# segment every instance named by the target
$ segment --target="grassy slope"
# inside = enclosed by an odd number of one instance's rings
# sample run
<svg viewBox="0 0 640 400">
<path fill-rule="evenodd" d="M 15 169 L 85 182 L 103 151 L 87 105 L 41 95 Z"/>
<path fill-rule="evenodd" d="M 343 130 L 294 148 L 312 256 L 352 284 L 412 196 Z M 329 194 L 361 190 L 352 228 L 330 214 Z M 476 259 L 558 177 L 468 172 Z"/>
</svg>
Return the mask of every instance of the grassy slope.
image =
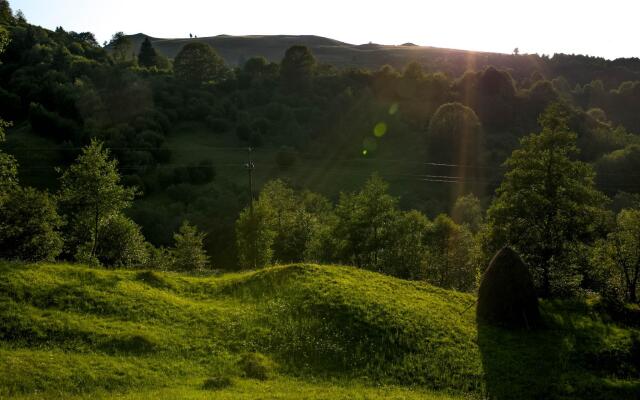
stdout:
<svg viewBox="0 0 640 400">
<path fill-rule="evenodd" d="M 415 137 L 406 137 L 394 142 L 392 136 L 397 133 L 391 130 L 380 142 L 377 157 L 364 156 L 356 149 L 345 148 L 338 146 L 316 153 L 304 153 L 299 155 L 294 165 L 285 170 L 279 169 L 276 159 L 279 147 L 269 146 L 256 148 L 253 154 L 253 159 L 256 166 L 254 173 L 254 181 L 257 192 L 267 182 L 277 178 L 287 180 L 296 186 L 320 193 L 330 198 L 337 198 L 341 191 L 355 191 L 360 189 L 364 183 L 373 173 L 377 173 L 390 182 L 392 194 L 410 202 L 412 206 L 429 203 L 434 196 L 425 195 L 435 190 L 448 190 L 451 184 L 432 182 L 426 183 L 420 180 L 420 176 L 426 174 L 452 174 L 451 170 L 427 168 L 420 162 L 424 157 L 422 146 L 406 145 L 417 141 Z M 172 163 L 184 165 L 208 159 L 213 161 L 218 179 L 226 179 L 245 187 L 247 183 L 247 174 L 244 165 L 247 159 L 247 152 L 242 148 L 243 144 L 232 133 L 212 134 L 207 128 L 194 123 L 181 125 L 175 128 L 169 137 L 167 143 L 173 151 Z"/>
<path fill-rule="evenodd" d="M 101 270 L 69 265 L 31 265 L 3 264 L 0 273 L 0 398 L 85 398 L 159 399 L 250 398 L 393 398 L 397 399 L 479 397 L 486 393 L 502 398 L 602 398 L 631 398 L 640 391 L 637 354 L 640 335 L 637 330 L 605 322 L 592 305 L 545 304 L 545 314 L 551 328 L 539 333 L 510 333 L 488 328 L 477 329 L 472 310 L 464 311 L 475 300 L 472 296 L 438 289 L 422 283 L 407 282 L 352 268 L 308 265 L 277 267 L 261 271 L 212 277 L 195 277 L 172 273 Z M 273 379 L 261 381 L 244 378 L 238 363 L 241 353 L 262 352 L 275 363 Z M 214 392 L 201 389 L 207 376 L 231 376 L 234 385 Z"/>
</svg>

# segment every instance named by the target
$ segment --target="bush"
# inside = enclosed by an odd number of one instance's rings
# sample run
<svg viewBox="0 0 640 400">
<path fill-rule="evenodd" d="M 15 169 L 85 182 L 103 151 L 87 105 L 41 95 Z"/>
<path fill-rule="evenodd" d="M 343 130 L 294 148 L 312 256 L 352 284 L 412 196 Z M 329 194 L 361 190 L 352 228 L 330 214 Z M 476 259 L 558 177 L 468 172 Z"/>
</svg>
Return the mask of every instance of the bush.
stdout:
<svg viewBox="0 0 640 400">
<path fill-rule="evenodd" d="M 149 254 L 145 240 L 138 225 L 130 219 L 122 215 L 118 215 L 110 220 L 105 226 L 100 235 L 96 253 L 98 260 L 105 265 L 120 267 L 130 267 L 145 264 L 149 258 Z"/>
<path fill-rule="evenodd" d="M 527 267 L 515 251 L 508 247 L 504 247 L 493 258 L 483 276 L 481 281 L 478 295 L 477 314 L 478 321 L 513 328 L 534 328 L 540 324 L 540 314 L 538 306 L 538 301 L 532 278 Z"/>
<path fill-rule="evenodd" d="M 274 365 L 269 358 L 259 353 L 244 353 L 239 362 L 239 366 L 242 372 L 242 376 L 246 378 L 262 380 L 268 380 L 273 373 Z"/>
<path fill-rule="evenodd" d="M 55 201 L 46 193 L 40 192 L 32 188 L 18 188 L 11 191 L 5 201 L 0 202 L 0 257 L 10 259 L 19 259 L 32 261 L 53 260 L 60 254 L 63 244 L 59 231 L 62 221 L 56 210 Z"/>
</svg>

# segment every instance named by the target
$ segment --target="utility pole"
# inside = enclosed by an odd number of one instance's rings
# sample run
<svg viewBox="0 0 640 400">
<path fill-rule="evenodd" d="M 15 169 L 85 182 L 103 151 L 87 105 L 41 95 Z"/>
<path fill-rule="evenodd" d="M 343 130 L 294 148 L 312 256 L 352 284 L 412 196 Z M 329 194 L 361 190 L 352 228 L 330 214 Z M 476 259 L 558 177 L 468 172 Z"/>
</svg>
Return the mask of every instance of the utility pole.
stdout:
<svg viewBox="0 0 640 400">
<path fill-rule="evenodd" d="M 252 153 L 253 149 L 250 147 L 248 147 L 248 161 L 245 167 L 247 169 L 249 177 L 249 198 L 250 216 L 251 222 L 255 225 L 254 215 L 253 196 L 253 170 L 255 169 L 255 165 L 252 160 Z M 253 265 L 254 271 L 257 267 L 257 229 L 253 236 Z"/>
</svg>

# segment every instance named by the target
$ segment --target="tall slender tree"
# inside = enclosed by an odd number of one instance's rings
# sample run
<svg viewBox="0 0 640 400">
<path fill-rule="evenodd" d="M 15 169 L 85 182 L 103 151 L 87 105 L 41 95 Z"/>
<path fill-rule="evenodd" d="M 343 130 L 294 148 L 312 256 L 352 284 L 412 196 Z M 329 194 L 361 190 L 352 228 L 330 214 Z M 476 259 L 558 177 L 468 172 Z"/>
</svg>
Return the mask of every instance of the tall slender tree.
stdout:
<svg viewBox="0 0 640 400">
<path fill-rule="evenodd" d="M 138 63 L 140 66 L 150 68 L 158 65 L 158 54 L 147 36 L 141 45 L 141 47 L 138 56 Z"/>
</svg>

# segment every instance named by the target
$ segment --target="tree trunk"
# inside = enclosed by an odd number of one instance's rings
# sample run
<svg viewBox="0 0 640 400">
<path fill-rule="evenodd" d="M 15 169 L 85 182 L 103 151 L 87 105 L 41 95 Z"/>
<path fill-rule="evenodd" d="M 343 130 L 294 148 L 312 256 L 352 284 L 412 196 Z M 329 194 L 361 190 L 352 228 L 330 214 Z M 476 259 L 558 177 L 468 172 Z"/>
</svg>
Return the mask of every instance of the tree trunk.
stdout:
<svg viewBox="0 0 640 400">
<path fill-rule="evenodd" d="M 95 215 L 94 236 L 93 244 L 91 254 L 92 258 L 95 257 L 97 248 L 98 236 L 99 216 L 99 212 L 97 207 L 96 206 Z"/>
</svg>

